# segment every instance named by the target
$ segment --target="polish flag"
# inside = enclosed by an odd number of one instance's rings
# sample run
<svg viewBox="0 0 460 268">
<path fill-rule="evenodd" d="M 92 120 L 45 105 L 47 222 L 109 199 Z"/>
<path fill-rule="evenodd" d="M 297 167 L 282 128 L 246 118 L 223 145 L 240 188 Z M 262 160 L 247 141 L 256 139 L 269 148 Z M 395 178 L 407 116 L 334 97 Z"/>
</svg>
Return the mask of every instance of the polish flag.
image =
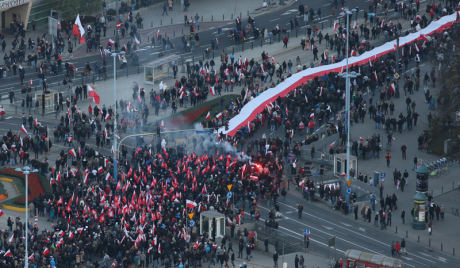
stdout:
<svg viewBox="0 0 460 268">
<path fill-rule="evenodd" d="M 302 188 L 303 188 L 305 181 L 301 181 L 300 183 L 299 181 L 299 187 Z"/>
<path fill-rule="evenodd" d="M 190 200 L 186 200 L 186 207 L 189 208 L 193 209 L 194 208 L 197 206 L 196 202 L 194 202 Z"/>
<path fill-rule="evenodd" d="M 372 63 L 371 59 L 369 57 L 369 64 L 371 68 L 373 66 Z"/>
<path fill-rule="evenodd" d="M 384 28 L 384 20 L 382 20 L 381 24 L 381 28 Z"/>
<path fill-rule="evenodd" d="M 115 42 L 111 39 L 109 39 L 108 44 L 111 46 L 113 46 Z M 121 24 L 121 23 L 120 22 L 120 24 Z"/>
<path fill-rule="evenodd" d="M 355 56 L 356 55 L 356 51 L 355 50 L 351 50 L 350 54 L 351 56 Z"/>
<path fill-rule="evenodd" d="M 106 181 L 108 181 L 112 178 L 110 174 L 111 173 L 107 173 L 106 177 Z"/>
<path fill-rule="evenodd" d="M 335 141 L 328 146 L 331 148 L 334 146 L 335 142 Z"/>
<path fill-rule="evenodd" d="M 216 94 L 214 87 L 210 87 L 210 92 L 212 96 L 215 96 Z"/>
<path fill-rule="evenodd" d="M 111 117 L 109 113 L 107 113 L 105 119 L 105 120 L 109 120 Z"/>
<path fill-rule="evenodd" d="M 12 254 L 10 250 L 8 250 L 4 255 L 4 257 L 8 257 L 13 255 Z"/>
<path fill-rule="evenodd" d="M 395 92 L 395 86 L 393 82 L 391 85 L 390 83 L 390 91 L 393 95 Z"/>
<path fill-rule="evenodd" d="M 80 43 L 85 43 L 84 34 L 85 34 L 85 30 L 81 22 L 78 14 L 73 27 L 72 34 L 76 36 L 79 36 Z"/>
<path fill-rule="evenodd" d="M 74 235 L 74 233 L 70 231 L 69 234 L 69 238 L 72 239 L 73 239 Z"/>
<path fill-rule="evenodd" d="M 136 45 L 140 45 L 140 41 L 136 38 L 138 37 L 135 37 L 135 41 Z"/>
<path fill-rule="evenodd" d="M 258 180 L 258 177 L 256 176 L 250 176 L 250 179 L 257 180 Z"/>
<path fill-rule="evenodd" d="M 376 71 L 374 71 L 374 77 L 376 81 L 377 82 L 378 82 L 378 78 L 376 74 Z"/>
<path fill-rule="evenodd" d="M 415 45 L 414 43 L 416 51 L 419 52 L 419 49 L 416 43 Z"/>
<path fill-rule="evenodd" d="M 103 171 L 104 171 L 102 166 L 98 168 L 98 173 L 103 173 Z"/>
<path fill-rule="evenodd" d="M 216 115 L 216 117 L 219 121 L 222 117 L 222 113 L 220 113 Z"/>
<path fill-rule="evenodd" d="M 361 142 L 364 141 L 364 138 L 360 137 L 360 140 Z"/>
<path fill-rule="evenodd" d="M 159 243 L 158 248 L 158 253 L 161 254 L 161 245 Z"/>
<path fill-rule="evenodd" d="M 162 120 L 160 124 L 160 127 L 164 127 L 164 121 Z"/>
<path fill-rule="evenodd" d="M 392 141 L 395 141 L 395 139 L 396 138 L 392 137 Z"/>
<path fill-rule="evenodd" d="M 206 120 L 210 120 L 211 116 L 210 117 L 210 113 L 209 111 L 206 117 Z"/>
<path fill-rule="evenodd" d="M 305 98 L 306 103 L 308 103 L 308 99 L 306 95 Z"/>
<path fill-rule="evenodd" d="M 32 253 L 28 258 L 28 260 L 34 260 L 34 254 Z"/>
<path fill-rule="evenodd" d="M 116 190 L 119 190 L 121 188 L 121 184 L 119 180 L 116 187 Z"/>
<path fill-rule="evenodd" d="M 311 117 L 313 120 L 314 116 L 314 113 L 311 113 L 310 115 L 310 119 Z"/>
<path fill-rule="evenodd" d="M 287 107 L 286 108 L 286 112 L 285 110 L 286 116 L 288 116 L 289 111 Z"/>
<path fill-rule="evenodd" d="M 100 102 L 100 98 L 98 94 L 93 90 L 89 84 L 87 85 L 88 89 L 89 97 L 93 98 L 93 101 L 97 104 L 101 103 Z"/>
<path fill-rule="evenodd" d="M 74 149 L 70 149 L 72 150 L 69 150 L 69 154 L 70 154 L 74 157 L 76 157 L 76 153 Z"/>
<path fill-rule="evenodd" d="M 334 31 L 336 31 L 338 27 L 338 23 L 334 23 Z"/>
<path fill-rule="evenodd" d="M 27 131 L 24 125 L 21 126 L 21 131 L 25 134 L 27 134 Z"/>
<path fill-rule="evenodd" d="M 181 101 L 186 94 L 185 93 L 185 92 L 181 92 L 180 95 L 180 96 Z"/>
<path fill-rule="evenodd" d="M 353 27 L 353 29 L 358 29 L 358 26 L 356 21 L 355 20 Z"/>
<path fill-rule="evenodd" d="M 4 215 L 4 213 L 1 209 L 0 212 L 0 217 Z"/>
<path fill-rule="evenodd" d="M 43 251 L 42 255 L 45 256 L 50 253 L 50 252 L 48 248 L 45 248 L 44 253 Z"/>
<path fill-rule="evenodd" d="M 32 85 L 32 81 L 31 79 L 29 85 L 31 86 Z"/>
</svg>

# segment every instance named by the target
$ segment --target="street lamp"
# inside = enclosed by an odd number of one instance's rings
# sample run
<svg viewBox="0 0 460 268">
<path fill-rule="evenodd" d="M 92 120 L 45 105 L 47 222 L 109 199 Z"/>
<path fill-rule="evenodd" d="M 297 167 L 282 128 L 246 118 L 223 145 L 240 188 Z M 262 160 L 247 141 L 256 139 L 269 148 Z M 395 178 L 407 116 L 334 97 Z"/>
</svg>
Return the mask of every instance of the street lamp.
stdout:
<svg viewBox="0 0 460 268">
<path fill-rule="evenodd" d="M 25 218 L 25 222 L 27 227 L 25 233 L 25 257 L 24 255 L 25 261 L 25 268 L 28 268 L 28 232 L 29 228 L 28 219 L 28 175 L 31 171 L 32 172 L 34 173 L 39 171 L 36 169 L 30 171 L 30 168 L 26 165 L 23 169 L 17 168 L 16 167 L 15 171 L 24 173 L 25 175 L 25 183 L 26 187 L 25 192 L 25 212 L 26 217 Z"/>
<path fill-rule="evenodd" d="M 108 50 L 104 51 L 109 55 L 113 57 L 114 75 L 114 128 L 113 135 L 114 139 L 113 143 L 114 153 L 113 151 L 114 157 L 113 155 L 114 162 L 114 166 L 113 177 L 116 184 L 117 182 L 117 173 L 118 175 L 117 168 L 117 139 L 118 135 L 117 128 L 117 115 L 116 94 L 116 56 L 120 55 L 124 55 L 125 54 L 124 50 L 117 53 L 113 53 Z"/>
<path fill-rule="evenodd" d="M 346 176 L 346 181 L 350 181 L 350 146 L 351 148 L 350 141 L 350 117 L 349 119 L 350 111 L 350 78 L 355 78 L 360 76 L 361 74 L 354 72 L 348 73 L 348 55 L 347 58 L 347 73 L 339 74 L 340 77 L 346 78 L 346 96 L 345 100 L 346 106 L 346 119 L 347 141 L 347 155 Z M 348 191 L 346 197 L 347 206 L 349 206 L 349 196 Z"/>
</svg>

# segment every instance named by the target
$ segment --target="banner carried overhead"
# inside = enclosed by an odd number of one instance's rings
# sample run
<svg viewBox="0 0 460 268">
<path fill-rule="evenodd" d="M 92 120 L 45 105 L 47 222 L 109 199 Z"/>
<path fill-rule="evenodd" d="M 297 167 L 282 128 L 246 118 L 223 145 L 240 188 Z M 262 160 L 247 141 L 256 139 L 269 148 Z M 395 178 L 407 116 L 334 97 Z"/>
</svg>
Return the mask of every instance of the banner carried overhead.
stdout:
<svg viewBox="0 0 460 268">
<path fill-rule="evenodd" d="M 296 88 L 307 82 L 310 78 L 313 79 L 317 76 L 323 76 L 333 72 L 339 72 L 346 67 L 346 61 L 344 60 L 338 63 L 308 69 L 294 74 L 278 85 L 265 91 L 255 98 L 241 109 L 240 113 L 231 119 L 228 124 L 228 130 L 225 130 L 225 127 L 221 127 L 218 132 L 232 136 L 234 136 L 237 130 L 247 125 L 248 121 L 255 119 L 256 115 L 262 113 L 264 108 L 279 97 L 283 97 Z M 451 15 L 442 17 L 440 20 L 432 22 L 425 28 L 417 32 L 404 37 L 399 38 L 400 47 L 418 40 L 426 40 L 426 36 L 437 32 L 441 32 L 451 27 L 456 20 L 457 13 Z M 390 52 L 396 51 L 396 40 L 394 40 L 356 57 L 349 57 L 349 65 L 364 65 Z"/>
</svg>

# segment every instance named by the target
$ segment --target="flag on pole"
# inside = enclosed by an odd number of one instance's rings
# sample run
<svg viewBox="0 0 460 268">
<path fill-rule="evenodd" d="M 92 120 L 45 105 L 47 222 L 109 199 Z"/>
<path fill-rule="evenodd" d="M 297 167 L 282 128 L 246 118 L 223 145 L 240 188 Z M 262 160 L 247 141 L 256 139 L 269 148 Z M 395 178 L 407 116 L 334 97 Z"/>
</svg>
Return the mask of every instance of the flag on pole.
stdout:
<svg viewBox="0 0 460 268">
<path fill-rule="evenodd" d="M 27 131 L 24 125 L 21 126 L 21 131 L 25 134 L 27 134 Z"/>
<path fill-rule="evenodd" d="M 209 111 L 206 117 L 206 120 L 210 120 L 210 116 L 211 118 L 210 113 Z"/>
<path fill-rule="evenodd" d="M 395 92 L 395 84 L 393 83 L 391 84 L 390 85 L 390 90 L 393 95 Z"/>
<path fill-rule="evenodd" d="M 214 87 L 210 87 L 210 92 L 212 96 L 215 96 L 216 94 Z"/>
<path fill-rule="evenodd" d="M 88 89 L 89 97 L 93 98 L 93 101 L 97 104 L 101 103 L 100 102 L 100 98 L 98 94 L 94 91 L 88 83 L 87 85 Z"/>
<path fill-rule="evenodd" d="M 80 20 L 79 14 L 78 14 L 73 27 L 72 34 L 79 37 L 80 43 L 85 43 L 84 34 L 85 34 L 85 30 Z"/>
</svg>

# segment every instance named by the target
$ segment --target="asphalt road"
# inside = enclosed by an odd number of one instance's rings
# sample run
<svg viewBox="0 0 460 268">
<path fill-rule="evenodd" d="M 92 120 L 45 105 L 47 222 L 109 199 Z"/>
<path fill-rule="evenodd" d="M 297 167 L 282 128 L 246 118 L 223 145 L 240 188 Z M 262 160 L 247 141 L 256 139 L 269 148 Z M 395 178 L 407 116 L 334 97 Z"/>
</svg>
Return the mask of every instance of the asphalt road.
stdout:
<svg viewBox="0 0 460 268">
<path fill-rule="evenodd" d="M 404 238 L 404 234 L 394 232 L 394 227 L 382 231 L 373 225 L 364 222 L 358 211 L 358 220 L 354 220 L 354 215 L 350 214 L 344 217 L 339 215 L 341 212 L 334 211 L 332 208 L 322 203 L 315 202 L 315 206 L 306 200 L 301 198 L 300 191 L 293 191 L 291 185 L 291 189 L 285 203 L 280 202 L 280 211 L 282 218 L 278 220 L 279 226 L 278 230 L 282 235 L 290 236 L 296 239 L 303 240 L 303 233 L 305 229 L 310 229 L 310 252 L 314 250 L 321 255 L 327 255 L 327 240 L 335 235 L 337 239 L 337 256 L 342 258 L 347 249 L 354 249 L 376 254 L 391 256 L 391 245 L 392 241 L 400 241 Z M 420 244 L 406 240 L 406 248 L 408 252 L 408 256 L 404 255 L 398 258 L 402 260 L 406 267 L 441 267 L 456 266 L 458 262 L 457 259 L 441 252 L 434 251 Z M 266 202 L 262 201 L 261 215 L 263 219 L 268 219 L 268 209 Z M 297 207 L 300 202 L 304 205 L 303 218 L 299 220 Z M 400 210 L 394 211 L 393 225 L 402 221 L 398 217 Z M 330 250 L 331 258 L 335 255 L 332 247 Z M 271 208 L 273 208 L 273 202 L 270 202 Z"/>
<path fill-rule="evenodd" d="M 180 35 L 176 34 L 176 38 L 169 36 L 176 48 L 169 51 L 182 56 L 184 60 L 202 58 L 206 48 L 210 47 L 210 40 L 217 36 L 217 28 L 221 26 L 223 33 L 220 39 L 219 49 L 215 51 L 215 57 L 218 58 L 224 49 L 226 53 L 237 52 L 242 50 L 241 42 L 236 44 L 228 37 L 230 29 L 235 27 L 235 21 L 200 23 L 200 46 L 196 48 L 194 52 L 187 52 L 180 49 Z M 308 4 L 308 8 L 312 8 L 316 11 L 321 7 L 322 15 L 322 20 L 316 20 L 321 30 L 321 22 L 324 22 L 325 27 L 330 25 L 330 20 L 335 20 L 340 16 L 332 16 L 331 9 L 331 5 L 329 0 L 312 2 L 303 0 L 305 1 L 298 1 L 291 5 L 276 11 L 255 17 L 257 27 L 261 30 L 265 28 L 272 30 L 278 23 L 281 28 L 285 27 L 290 32 L 289 20 L 298 14 L 298 7 L 300 3 Z M 21 99 L 26 95 L 20 94 L 21 87 L 19 76 L 13 76 L 9 71 L 8 77 L 0 80 L 0 93 L 3 99 L 5 99 L 9 90 L 13 89 L 17 98 Z M 155 60 L 162 49 L 158 47 L 153 49 L 148 46 L 141 47 L 139 53 L 140 65 Z M 101 62 L 101 57 L 99 53 L 93 53 L 80 58 L 74 58 L 70 61 L 77 69 L 82 70 L 87 62 L 93 63 L 97 61 Z M 47 75 L 46 79 L 52 91 L 63 91 L 66 87 L 61 84 L 65 77 L 65 73 L 61 73 L 55 76 Z M 33 80 L 32 84 L 33 90 L 37 87 L 37 92 L 41 91 L 37 74 L 32 68 L 25 67 L 26 71 L 24 82 L 28 83 Z M 346 2 L 346 7 L 354 8 L 359 7 L 361 11 L 358 16 L 363 17 L 363 10 L 368 8 L 369 3 L 364 1 L 351 0 Z M 113 78 L 113 61 L 109 58 L 107 61 L 107 79 Z M 260 40 L 255 41 L 250 36 L 244 46 L 248 49 L 254 41 L 254 48 L 260 46 Z M 165 26 L 170 32 L 177 27 L 177 33 L 184 26 L 178 25 L 173 25 L 171 26 Z M 129 73 L 133 74 L 138 72 L 137 66 L 130 66 Z M 301 27 L 300 32 L 304 29 L 303 17 L 299 17 L 299 22 Z M 118 76 L 126 76 L 126 70 L 118 70 Z M 243 18 L 243 28 L 247 23 L 247 18 Z M 80 83 L 81 78 L 77 74 L 77 79 L 76 83 Z M 189 29 L 186 27 L 183 33 L 188 34 Z M 27 62 L 24 62 L 23 66 L 27 66 Z M 6 49 L 12 49 L 8 45 Z M 25 51 L 27 55 L 31 51 Z M 29 39 L 28 34 L 25 39 Z"/>
</svg>

